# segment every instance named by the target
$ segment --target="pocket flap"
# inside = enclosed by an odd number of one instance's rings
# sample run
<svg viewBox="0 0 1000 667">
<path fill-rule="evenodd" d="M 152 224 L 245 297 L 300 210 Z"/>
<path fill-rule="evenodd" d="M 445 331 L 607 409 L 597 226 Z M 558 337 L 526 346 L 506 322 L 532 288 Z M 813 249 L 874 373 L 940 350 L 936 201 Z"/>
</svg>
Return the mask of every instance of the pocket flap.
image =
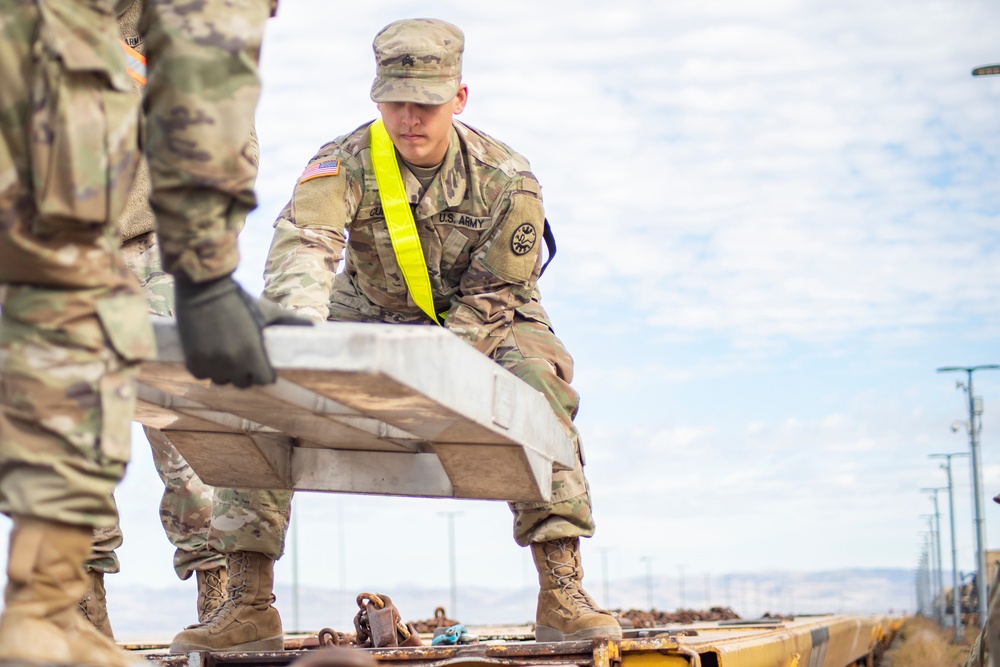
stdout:
<svg viewBox="0 0 1000 667">
<path fill-rule="evenodd" d="M 44 3 L 38 3 L 42 19 L 42 25 L 39 37 L 43 44 L 59 55 L 66 70 L 101 72 L 105 74 L 113 88 L 120 91 L 131 91 L 131 80 L 126 71 L 124 55 L 119 45 L 113 37 L 118 34 L 114 17 L 84 6 L 85 3 Z"/>
<path fill-rule="evenodd" d="M 142 297 L 135 295 L 121 295 L 99 300 L 96 305 L 98 316 L 107 336 L 115 350 L 125 359 L 129 361 L 152 360 L 156 358 L 155 340 L 145 301 Z"/>
</svg>

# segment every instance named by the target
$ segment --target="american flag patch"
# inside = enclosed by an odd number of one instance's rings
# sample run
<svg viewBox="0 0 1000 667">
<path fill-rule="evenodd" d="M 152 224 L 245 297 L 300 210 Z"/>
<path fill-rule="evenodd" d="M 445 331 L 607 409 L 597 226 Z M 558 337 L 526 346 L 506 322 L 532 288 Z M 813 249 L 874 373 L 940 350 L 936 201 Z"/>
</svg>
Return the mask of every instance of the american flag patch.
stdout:
<svg viewBox="0 0 1000 667">
<path fill-rule="evenodd" d="M 340 163 L 339 159 L 333 159 L 309 165 L 303 172 L 298 182 L 300 184 L 315 178 L 330 176 L 337 176 L 339 173 Z"/>
</svg>

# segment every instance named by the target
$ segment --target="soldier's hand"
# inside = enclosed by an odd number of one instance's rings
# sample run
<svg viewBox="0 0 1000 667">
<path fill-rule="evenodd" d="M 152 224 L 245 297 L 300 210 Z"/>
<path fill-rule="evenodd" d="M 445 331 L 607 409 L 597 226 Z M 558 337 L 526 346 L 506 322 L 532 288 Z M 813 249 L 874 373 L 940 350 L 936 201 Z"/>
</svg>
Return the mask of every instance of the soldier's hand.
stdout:
<svg viewBox="0 0 1000 667">
<path fill-rule="evenodd" d="M 197 378 L 208 378 L 218 384 L 233 384 L 238 387 L 247 387 L 253 384 L 267 384 L 275 381 L 276 375 L 264 348 L 262 329 L 270 324 L 312 324 L 285 311 L 275 304 L 267 304 L 265 316 L 255 299 L 248 295 L 230 276 L 198 284 L 179 277 L 175 281 L 177 326 L 185 356 L 186 368 Z"/>
</svg>

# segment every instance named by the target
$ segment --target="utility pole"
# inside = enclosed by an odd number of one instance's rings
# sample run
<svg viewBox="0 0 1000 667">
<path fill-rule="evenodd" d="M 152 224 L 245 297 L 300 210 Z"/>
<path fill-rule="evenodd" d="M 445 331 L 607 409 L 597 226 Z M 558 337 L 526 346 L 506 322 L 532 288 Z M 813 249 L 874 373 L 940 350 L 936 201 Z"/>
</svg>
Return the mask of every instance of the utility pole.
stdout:
<svg viewBox="0 0 1000 667">
<path fill-rule="evenodd" d="M 651 612 L 653 609 L 653 594 L 652 571 L 652 564 L 653 556 L 642 556 L 640 560 L 644 561 L 646 566 L 646 581 L 647 605 Z"/>
<path fill-rule="evenodd" d="M 611 605 L 609 592 L 608 571 L 607 557 L 608 547 L 600 547 L 599 550 L 601 552 L 602 564 L 602 579 L 604 604 L 607 609 L 611 609 Z"/>
<path fill-rule="evenodd" d="M 453 618 L 458 618 L 457 605 L 456 561 L 455 548 L 455 541 L 454 520 L 455 516 L 461 515 L 462 511 L 445 511 L 438 514 L 448 517 L 449 551 L 450 607 L 449 612 Z"/>
<path fill-rule="evenodd" d="M 929 565 L 928 577 L 929 581 L 930 609 L 933 613 L 936 607 L 935 601 L 938 595 L 936 590 L 937 584 L 935 573 L 936 568 L 935 559 L 935 533 L 934 516 L 930 514 L 925 514 L 920 517 L 927 520 L 929 542 L 927 547 L 928 551 Z"/>
<path fill-rule="evenodd" d="M 957 566 L 957 555 L 955 529 L 954 508 L 952 473 L 952 458 L 958 456 L 967 456 L 969 453 L 931 454 L 930 458 L 945 458 L 947 463 L 940 465 L 942 469 L 946 470 L 948 483 L 949 518 L 953 577 L 952 606 L 953 623 L 956 643 L 960 642 L 962 630 L 960 599 L 959 574 Z"/>
<path fill-rule="evenodd" d="M 931 493 L 934 506 L 934 512 L 936 543 L 936 555 L 938 570 L 938 591 L 939 599 L 935 598 L 935 609 L 938 614 L 938 621 L 942 628 L 944 627 L 944 619 L 946 604 L 944 596 L 943 580 L 943 565 L 941 549 L 940 514 L 938 500 L 938 492 L 946 490 L 950 490 L 949 487 L 933 487 L 931 488 L 922 488 L 921 491 Z"/>
<path fill-rule="evenodd" d="M 986 558 L 985 553 L 985 528 L 979 446 L 979 434 L 981 430 L 982 399 L 975 397 L 973 387 L 973 373 L 978 370 L 991 370 L 1000 369 L 1000 365 L 991 364 L 966 367 L 939 367 L 936 372 L 966 372 L 968 381 L 964 384 L 958 381 L 957 387 L 965 390 L 968 396 L 969 418 L 967 426 L 970 437 L 975 519 L 975 530 L 977 554 L 977 588 L 979 624 L 984 624 L 987 616 L 988 595 Z M 952 430 L 958 430 L 953 423 Z M 977 424 L 977 416 L 981 418 Z"/>
<path fill-rule="evenodd" d="M 292 599 L 293 615 L 293 626 L 296 632 L 301 628 L 299 610 L 299 569 L 298 546 L 299 541 L 298 513 L 294 511 L 294 496 L 292 500 L 291 525 L 292 542 L 291 546 L 292 558 L 292 577 L 293 583 L 292 587 L 293 591 Z"/>
<path fill-rule="evenodd" d="M 679 599 L 679 609 L 683 609 L 685 605 L 685 590 L 684 569 L 684 565 L 678 565 L 678 577 Z"/>
<path fill-rule="evenodd" d="M 927 576 L 928 554 L 928 550 L 926 540 L 920 558 L 916 580 L 918 613 L 924 614 L 926 610 L 927 590 L 927 586 L 928 580 Z"/>
</svg>

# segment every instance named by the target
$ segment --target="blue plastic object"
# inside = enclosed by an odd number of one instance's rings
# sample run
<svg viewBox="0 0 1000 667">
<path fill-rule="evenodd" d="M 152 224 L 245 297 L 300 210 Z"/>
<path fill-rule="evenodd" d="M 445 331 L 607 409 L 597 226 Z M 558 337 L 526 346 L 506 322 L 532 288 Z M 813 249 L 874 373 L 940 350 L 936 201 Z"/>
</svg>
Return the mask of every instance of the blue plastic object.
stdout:
<svg viewBox="0 0 1000 667">
<path fill-rule="evenodd" d="M 461 624 L 457 624 L 448 628 L 441 634 L 433 638 L 432 645 L 451 645 L 458 644 L 463 634 L 467 634 L 467 630 L 465 626 Z"/>
</svg>

